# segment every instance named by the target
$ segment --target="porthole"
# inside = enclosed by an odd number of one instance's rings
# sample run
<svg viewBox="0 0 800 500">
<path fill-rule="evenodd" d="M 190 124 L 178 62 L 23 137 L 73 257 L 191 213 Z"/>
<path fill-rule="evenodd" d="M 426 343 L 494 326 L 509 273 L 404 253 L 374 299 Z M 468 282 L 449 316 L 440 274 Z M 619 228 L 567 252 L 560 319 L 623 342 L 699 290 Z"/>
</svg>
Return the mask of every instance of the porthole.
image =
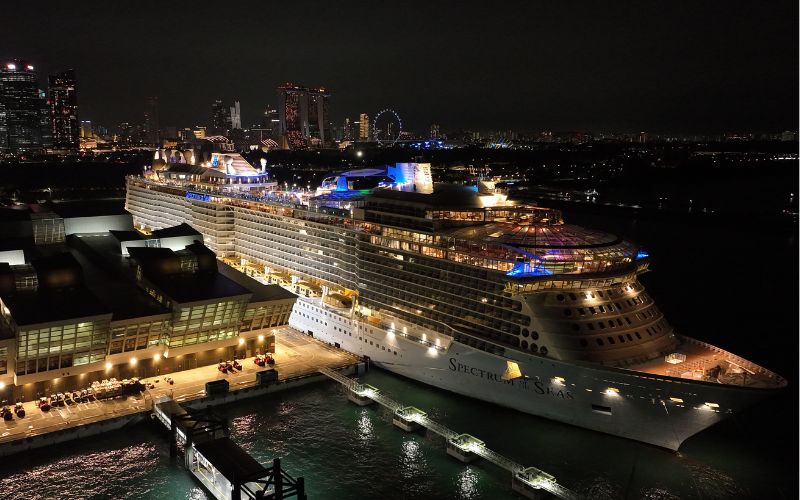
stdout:
<svg viewBox="0 0 800 500">
<path fill-rule="evenodd" d="M 537 340 L 539 339 L 539 335 L 537 331 L 533 331 L 531 334 L 531 336 L 533 340 Z"/>
<path fill-rule="evenodd" d="M 522 342 L 521 340 L 521 348 L 523 349 L 527 349 L 528 347 L 528 342 L 523 340 Z"/>
<path fill-rule="evenodd" d="M 531 342 L 530 349 L 532 352 L 536 352 L 538 351 L 538 347 L 537 344 Z"/>
<path fill-rule="evenodd" d="M 547 355 L 548 351 L 548 349 L 544 346 L 542 346 L 539 350 L 539 352 L 543 355 Z"/>
<path fill-rule="evenodd" d="M 556 298 L 559 301 L 563 301 L 565 300 L 565 296 L 562 294 L 558 294 L 557 293 Z"/>
</svg>

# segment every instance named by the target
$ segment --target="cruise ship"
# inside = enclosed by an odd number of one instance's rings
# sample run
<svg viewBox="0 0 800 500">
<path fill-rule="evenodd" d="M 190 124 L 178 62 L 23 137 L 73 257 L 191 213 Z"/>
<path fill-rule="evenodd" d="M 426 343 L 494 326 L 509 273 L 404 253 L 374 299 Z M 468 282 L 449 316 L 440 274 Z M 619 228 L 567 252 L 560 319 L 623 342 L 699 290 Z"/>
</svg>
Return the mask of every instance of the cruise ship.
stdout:
<svg viewBox="0 0 800 500">
<path fill-rule="evenodd" d="M 557 421 L 674 450 L 689 437 L 786 386 L 784 378 L 737 355 L 674 331 L 638 279 L 649 268 L 650 256 L 644 248 L 617 236 L 566 223 L 558 210 L 512 201 L 490 182 L 479 182 L 474 186 L 433 186 L 430 164 L 402 163 L 383 168 L 355 170 L 332 175 L 315 192 L 284 190 L 271 181 L 264 161 L 256 168 L 238 154 L 159 150 L 142 176 L 128 177 L 126 207 L 143 233 L 186 222 L 203 234 L 205 243 L 225 261 L 266 282 L 280 284 L 299 295 L 289 321 L 293 327 L 340 348 L 369 358 L 371 363 L 389 371 L 449 391 Z M 356 189 L 365 178 L 373 180 L 371 189 Z"/>
</svg>

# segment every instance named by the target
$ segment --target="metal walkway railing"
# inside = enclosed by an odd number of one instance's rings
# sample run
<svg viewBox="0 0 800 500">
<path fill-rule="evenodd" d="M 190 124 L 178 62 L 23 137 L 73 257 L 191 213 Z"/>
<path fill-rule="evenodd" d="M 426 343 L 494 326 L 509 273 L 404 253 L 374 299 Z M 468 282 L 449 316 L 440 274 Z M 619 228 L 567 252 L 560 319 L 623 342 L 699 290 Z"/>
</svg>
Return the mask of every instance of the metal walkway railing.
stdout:
<svg viewBox="0 0 800 500">
<path fill-rule="evenodd" d="M 576 500 L 582 498 L 557 482 L 555 477 L 535 467 L 526 467 L 490 449 L 480 442 L 472 442 L 463 447 L 464 451 L 471 452 L 501 468 L 508 470 L 515 478 L 536 488 L 544 490 L 559 498 L 567 500 Z M 320 368 L 319 372 L 338 382 L 359 396 L 374 401 L 390 410 L 394 413 L 400 415 L 403 410 L 410 408 L 380 393 L 379 389 L 349 378 L 336 371 L 326 368 Z M 454 442 L 462 435 L 431 419 L 422 412 L 403 415 L 407 420 L 412 421 L 445 438 L 450 442 Z"/>
</svg>

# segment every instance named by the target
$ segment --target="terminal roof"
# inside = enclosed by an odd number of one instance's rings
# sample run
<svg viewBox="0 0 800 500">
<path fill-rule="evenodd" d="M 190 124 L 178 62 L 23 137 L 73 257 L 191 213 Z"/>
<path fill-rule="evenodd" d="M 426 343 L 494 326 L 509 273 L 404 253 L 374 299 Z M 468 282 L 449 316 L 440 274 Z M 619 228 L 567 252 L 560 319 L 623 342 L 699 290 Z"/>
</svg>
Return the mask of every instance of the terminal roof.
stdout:
<svg viewBox="0 0 800 500">
<path fill-rule="evenodd" d="M 17 325 L 22 326 L 95 316 L 106 315 L 110 316 L 112 311 L 104 304 L 85 286 L 78 286 L 54 290 L 22 290 L 2 297 L 3 301 L 9 309 Z"/>
<path fill-rule="evenodd" d="M 163 238 L 185 236 L 200 235 L 201 233 L 188 224 L 184 223 L 179 224 L 179 225 L 156 230 L 152 232 L 153 238 Z"/>
</svg>

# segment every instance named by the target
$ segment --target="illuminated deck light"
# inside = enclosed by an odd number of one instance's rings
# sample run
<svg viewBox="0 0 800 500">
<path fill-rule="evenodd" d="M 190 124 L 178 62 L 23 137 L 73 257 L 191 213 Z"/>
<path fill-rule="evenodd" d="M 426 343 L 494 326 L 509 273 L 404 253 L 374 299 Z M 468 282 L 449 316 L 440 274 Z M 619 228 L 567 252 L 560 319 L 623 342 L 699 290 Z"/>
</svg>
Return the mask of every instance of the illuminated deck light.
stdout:
<svg viewBox="0 0 800 500">
<path fill-rule="evenodd" d="M 605 390 L 605 394 L 609 396 L 616 397 L 617 397 L 621 394 L 619 394 L 619 389 L 612 387 L 610 387 Z"/>
<path fill-rule="evenodd" d="M 243 345 L 245 343 L 245 339 L 240 337 L 238 341 L 239 345 Z"/>
<path fill-rule="evenodd" d="M 564 385 L 565 381 L 564 377 L 556 376 L 552 378 L 553 382 L 554 383 L 560 385 Z"/>
<path fill-rule="evenodd" d="M 710 408 L 719 408 L 719 404 L 711 402 L 706 402 L 705 405 L 706 406 Z"/>
<path fill-rule="evenodd" d="M 683 403 L 684 401 L 683 399 L 674 397 L 671 397 L 669 398 L 672 402 L 677 403 Z"/>
<path fill-rule="evenodd" d="M 131 357 L 129 362 L 131 366 L 136 366 L 138 362 L 137 358 L 135 357 Z"/>
</svg>

